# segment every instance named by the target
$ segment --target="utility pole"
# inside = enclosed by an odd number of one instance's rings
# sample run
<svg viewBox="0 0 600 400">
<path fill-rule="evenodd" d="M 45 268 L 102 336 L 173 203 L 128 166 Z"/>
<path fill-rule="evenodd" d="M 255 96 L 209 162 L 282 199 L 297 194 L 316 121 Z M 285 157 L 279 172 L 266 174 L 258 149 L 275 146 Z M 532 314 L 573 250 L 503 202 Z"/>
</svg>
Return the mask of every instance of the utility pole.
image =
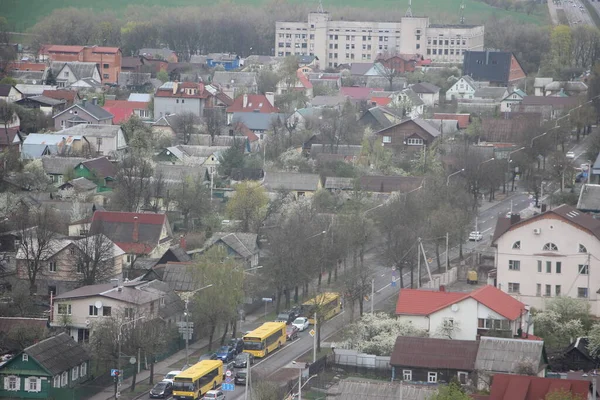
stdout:
<svg viewBox="0 0 600 400">
<path fill-rule="evenodd" d="M 316 362 L 317 341 L 318 329 L 317 330 L 318 326 L 317 327 L 318 322 L 317 318 L 317 314 L 315 311 L 314 316 L 314 326 L 315 334 L 313 337 L 313 363 Z"/>
<path fill-rule="evenodd" d="M 118 353 L 117 368 L 118 374 L 117 379 L 115 383 L 115 400 L 120 396 L 119 390 L 120 384 L 120 380 L 123 379 L 121 372 L 121 347 L 122 327 L 128 324 L 133 323 L 137 321 L 145 318 L 145 316 L 142 316 L 135 319 L 129 320 L 122 323 L 119 326 L 117 341 L 118 347 Z"/>
<path fill-rule="evenodd" d="M 446 236 L 446 272 L 448 272 L 449 264 L 449 234 L 447 231 Z"/>
<path fill-rule="evenodd" d="M 185 349 L 186 361 L 185 368 L 189 368 L 189 342 L 191 330 L 189 326 L 189 313 L 188 308 L 189 298 L 199 291 L 206 289 L 214 285 L 210 284 L 200 288 L 186 294 L 184 303 L 185 307 L 184 311 L 185 319 L 185 328 L 184 332 L 185 338 L 185 345 L 186 345 Z"/>
<path fill-rule="evenodd" d="M 587 296 L 588 304 L 590 301 L 590 297 L 591 299 L 590 292 L 590 275 L 591 271 L 590 264 L 590 253 L 588 253 L 587 256 Z"/>
<path fill-rule="evenodd" d="M 371 286 L 371 314 L 375 313 L 374 312 L 374 302 L 375 288 L 374 290 L 375 284 L 374 286 L 375 281 L 376 280 L 372 279 Z"/>
<path fill-rule="evenodd" d="M 248 394 L 250 375 L 250 355 L 248 355 L 246 363 L 246 372 L 245 387 L 244 400 L 247 400 L 248 398 Z"/>
<path fill-rule="evenodd" d="M 298 400 L 302 400 L 302 369 L 299 369 L 299 373 L 298 384 L 299 388 L 298 391 Z"/>
<path fill-rule="evenodd" d="M 420 282 L 421 278 L 421 264 L 420 266 L 421 260 L 421 254 L 418 248 L 417 250 L 418 259 L 417 264 L 417 288 L 420 288 L 421 284 Z M 421 243 L 421 239 L 419 236 L 418 241 L 418 247 L 420 247 Z"/>
</svg>

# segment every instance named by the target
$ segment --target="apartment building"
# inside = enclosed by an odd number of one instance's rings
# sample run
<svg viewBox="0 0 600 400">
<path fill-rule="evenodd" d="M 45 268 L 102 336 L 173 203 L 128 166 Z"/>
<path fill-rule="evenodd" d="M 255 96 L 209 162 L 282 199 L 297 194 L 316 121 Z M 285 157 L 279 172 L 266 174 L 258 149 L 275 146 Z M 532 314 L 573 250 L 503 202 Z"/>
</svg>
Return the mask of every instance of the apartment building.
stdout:
<svg viewBox="0 0 600 400">
<path fill-rule="evenodd" d="M 310 12 L 307 22 L 276 22 L 275 52 L 277 56 L 302 55 L 315 55 L 320 59 L 322 68 L 335 67 L 341 64 L 375 61 L 379 54 L 421 54 L 437 62 L 462 63 L 464 52 L 468 50 L 482 50 L 484 46 L 484 27 L 480 25 L 430 25 L 428 17 L 403 17 L 400 22 L 332 21 L 328 12 Z"/>
<path fill-rule="evenodd" d="M 46 49 L 49 61 L 76 62 L 87 62 L 96 63 L 100 72 L 103 83 L 111 83 L 116 84 L 118 81 L 118 76 L 121 71 L 122 54 L 120 49 L 116 47 L 88 46 L 51 45 Z"/>
</svg>

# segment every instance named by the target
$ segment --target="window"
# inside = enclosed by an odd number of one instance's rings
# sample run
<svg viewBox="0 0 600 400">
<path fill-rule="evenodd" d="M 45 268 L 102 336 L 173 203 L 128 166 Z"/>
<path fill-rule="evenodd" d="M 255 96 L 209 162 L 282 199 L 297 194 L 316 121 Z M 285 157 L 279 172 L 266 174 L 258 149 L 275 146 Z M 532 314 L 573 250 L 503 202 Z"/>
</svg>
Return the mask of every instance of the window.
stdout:
<svg viewBox="0 0 600 400">
<path fill-rule="evenodd" d="M 536 284 L 536 296 L 541 296 L 541 286 L 543 285 L 539 284 Z"/>
<path fill-rule="evenodd" d="M 558 251 L 558 247 L 553 243 L 547 243 L 543 246 L 543 250 L 546 251 Z"/>
<path fill-rule="evenodd" d="M 423 145 L 423 140 L 420 138 L 408 138 L 406 142 L 407 145 Z"/>
<path fill-rule="evenodd" d="M 555 288 L 555 294 L 556 296 L 560 296 L 561 294 L 561 285 L 556 285 Z"/>
<path fill-rule="evenodd" d="M 437 372 L 428 372 L 428 383 L 437 383 Z"/>
<path fill-rule="evenodd" d="M 457 374 L 458 380 L 462 385 L 466 385 L 467 384 L 468 374 L 467 372 L 458 372 Z"/>
<path fill-rule="evenodd" d="M 134 315 L 134 309 L 132 308 L 125 308 L 124 310 L 125 318 L 132 319 Z"/>
<path fill-rule="evenodd" d="M 98 308 L 95 307 L 95 305 L 89 305 L 89 316 L 98 316 Z"/>
<path fill-rule="evenodd" d="M 185 99 L 181 99 L 181 102 L 182 104 L 185 103 Z"/>
<path fill-rule="evenodd" d="M 28 360 L 28 354 L 24 354 L 26 353 L 22 354 L 22 361 L 27 362 Z"/>
<path fill-rule="evenodd" d="M 520 261 L 518 260 L 509 260 L 509 270 L 520 271 Z"/>
<path fill-rule="evenodd" d="M 61 378 L 61 386 L 63 387 L 67 385 L 68 383 L 68 375 L 67 371 L 66 371 L 62 373 Z"/>
<path fill-rule="evenodd" d="M 584 245 L 580 244 L 579 245 L 578 252 L 581 253 L 587 253 L 587 249 Z"/>
<path fill-rule="evenodd" d="M 56 388 L 60 388 L 60 375 L 55 375 L 53 381 L 53 387 Z"/>
<path fill-rule="evenodd" d="M 391 143 L 391 136 L 383 136 L 383 143 Z"/>
<path fill-rule="evenodd" d="M 78 379 L 79 375 L 79 367 L 77 366 L 72 369 L 72 381 L 74 381 Z"/>
<path fill-rule="evenodd" d="M 551 273 L 552 269 L 552 262 L 550 261 L 546 261 L 546 273 Z"/>
<path fill-rule="evenodd" d="M 520 241 L 517 241 L 513 244 L 512 249 L 521 249 L 521 245 Z"/>
<path fill-rule="evenodd" d="M 549 284 L 545 285 L 545 295 L 546 297 L 550 297 L 551 295 L 551 285 L 547 285 Z"/>
<path fill-rule="evenodd" d="M 35 377 L 31 377 L 27 378 L 27 387 L 26 391 L 33 392 L 38 392 L 38 379 Z"/>
<path fill-rule="evenodd" d="M 537 267 L 538 273 L 541 273 L 542 271 L 542 262 L 543 261 L 539 260 L 537 262 Z"/>
<path fill-rule="evenodd" d="M 586 287 L 579 287 L 578 290 L 578 297 L 581 298 L 587 298 L 588 296 L 588 288 Z"/>
<path fill-rule="evenodd" d="M 103 74 L 103 79 L 108 79 L 109 78 L 109 74 Z"/>
<path fill-rule="evenodd" d="M 509 282 L 508 285 L 508 292 L 511 293 L 520 293 L 520 283 Z"/>
<path fill-rule="evenodd" d="M 76 268 L 76 272 L 79 273 L 83 273 L 83 271 L 84 267 L 82 263 L 77 263 Z"/>
<path fill-rule="evenodd" d="M 103 306 L 102 308 L 103 316 L 111 316 L 111 314 L 112 308 L 109 306 Z"/>
<path fill-rule="evenodd" d="M 48 268 L 49 272 L 56 272 L 57 268 L 56 263 L 55 261 L 50 261 L 48 265 Z"/>
<path fill-rule="evenodd" d="M 588 275 L 589 271 L 589 266 L 587 265 L 579 265 L 579 274 L 584 275 Z"/>
<path fill-rule="evenodd" d="M 108 69 L 109 68 L 109 64 L 103 64 L 103 68 L 106 69 Z"/>
<path fill-rule="evenodd" d="M 64 77 L 69 77 L 69 72 L 68 71 L 64 71 Z"/>
<path fill-rule="evenodd" d="M 556 262 L 555 266 L 555 270 L 557 274 L 560 274 L 562 270 L 562 263 L 560 262 Z"/>
<path fill-rule="evenodd" d="M 61 315 L 71 315 L 71 304 L 58 304 L 57 309 L 58 314 Z"/>
<path fill-rule="evenodd" d="M 8 379 L 8 385 L 6 389 L 10 391 L 17 391 L 21 388 L 19 387 L 20 385 L 19 378 L 18 378 L 15 376 L 9 376 Z"/>
<path fill-rule="evenodd" d="M 403 380 L 406 381 L 412 381 L 412 370 L 403 370 Z"/>
<path fill-rule="evenodd" d="M 489 329 L 489 319 L 479 318 L 478 321 L 478 328 L 481 329 Z"/>
<path fill-rule="evenodd" d="M 83 377 L 86 375 L 87 371 L 87 365 L 85 362 L 81 364 L 80 369 L 80 376 Z"/>
<path fill-rule="evenodd" d="M 134 256 L 130 254 L 129 253 L 126 257 L 126 262 L 128 263 L 132 263 L 134 259 Z"/>
</svg>

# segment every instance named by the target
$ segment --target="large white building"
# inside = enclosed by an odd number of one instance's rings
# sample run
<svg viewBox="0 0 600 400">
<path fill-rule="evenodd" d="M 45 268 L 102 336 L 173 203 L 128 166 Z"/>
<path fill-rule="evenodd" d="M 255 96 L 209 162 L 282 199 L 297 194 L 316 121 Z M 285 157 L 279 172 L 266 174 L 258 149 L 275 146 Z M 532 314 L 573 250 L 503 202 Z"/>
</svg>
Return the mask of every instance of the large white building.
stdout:
<svg viewBox="0 0 600 400">
<path fill-rule="evenodd" d="M 310 12 L 307 22 L 276 22 L 275 54 L 279 56 L 300 55 L 313 55 L 319 58 L 321 68 L 334 67 L 340 64 L 374 61 L 378 54 L 420 54 L 437 62 L 462 63 L 464 52 L 468 50 L 484 50 L 484 25 L 441 25 L 429 24 L 429 17 L 403 17 L 400 22 L 371 22 L 361 21 L 331 20 L 328 12 Z"/>
<path fill-rule="evenodd" d="M 523 220 L 499 218 L 492 242 L 497 248 L 496 263 L 497 269 L 496 286 L 522 302 L 537 309 L 544 309 L 547 301 L 558 296 L 565 296 L 581 299 L 590 303 L 592 314 L 600 316 L 600 263 L 596 257 L 600 252 L 600 221 L 570 206 L 563 205 Z"/>
</svg>

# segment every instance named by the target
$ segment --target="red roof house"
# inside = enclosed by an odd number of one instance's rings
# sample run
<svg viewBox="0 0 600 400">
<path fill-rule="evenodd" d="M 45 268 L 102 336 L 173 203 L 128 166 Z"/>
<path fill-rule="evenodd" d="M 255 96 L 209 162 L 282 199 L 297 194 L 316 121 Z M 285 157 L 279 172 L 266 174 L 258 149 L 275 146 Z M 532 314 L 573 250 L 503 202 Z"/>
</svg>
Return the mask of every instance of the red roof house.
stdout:
<svg viewBox="0 0 600 400">
<path fill-rule="evenodd" d="M 151 114 L 148 108 L 149 104 L 148 102 L 141 102 L 122 100 L 106 100 L 103 108 L 114 116 L 113 121 L 114 124 L 119 124 L 124 122 L 132 116 L 135 115 L 143 119 L 149 118 Z"/>
<path fill-rule="evenodd" d="M 269 95 L 244 94 L 235 98 L 232 104 L 227 109 L 227 113 L 242 112 L 276 113 L 280 111 L 274 104 L 274 96 Z"/>
<path fill-rule="evenodd" d="M 355 101 L 368 100 L 373 92 L 380 92 L 384 90 L 380 88 L 356 87 L 344 87 L 340 88 L 340 93 L 342 96 L 346 96 Z"/>
<path fill-rule="evenodd" d="M 579 380 L 561 379 L 543 378 L 534 376 L 495 374 L 492 379 L 490 395 L 486 397 L 489 400 L 540 400 L 545 399 L 548 394 L 557 391 L 563 390 L 574 395 L 579 397 L 583 400 L 587 400 L 590 396 L 595 399 L 597 397 L 592 395 L 592 387 L 590 381 Z"/>
</svg>

